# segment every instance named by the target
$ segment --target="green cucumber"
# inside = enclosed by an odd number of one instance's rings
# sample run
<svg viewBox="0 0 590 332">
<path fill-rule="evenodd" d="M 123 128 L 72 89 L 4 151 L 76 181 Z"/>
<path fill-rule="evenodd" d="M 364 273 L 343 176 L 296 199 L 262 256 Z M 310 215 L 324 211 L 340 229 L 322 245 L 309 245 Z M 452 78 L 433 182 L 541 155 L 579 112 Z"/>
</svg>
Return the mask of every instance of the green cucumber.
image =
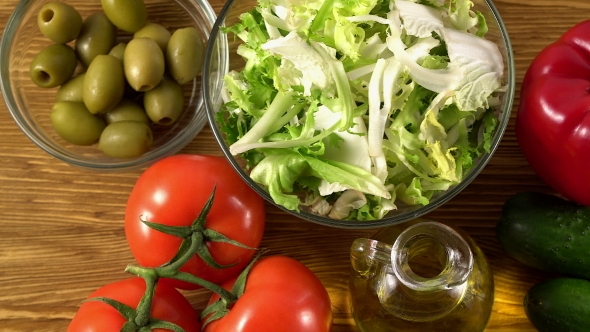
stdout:
<svg viewBox="0 0 590 332">
<path fill-rule="evenodd" d="M 501 217 L 496 228 L 497 239 L 507 254 L 527 266 L 580 278 L 590 279 L 590 207 L 585 207 L 549 194 L 530 192 L 522 192 L 514 195 L 505 202 Z"/>
<path fill-rule="evenodd" d="M 529 290 L 524 299 L 524 307 L 526 315 L 533 325 L 541 332 L 586 332 L 590 331 L 590 281 L 572 278 L 555 278 L 535 285 Z"/>
</svg>

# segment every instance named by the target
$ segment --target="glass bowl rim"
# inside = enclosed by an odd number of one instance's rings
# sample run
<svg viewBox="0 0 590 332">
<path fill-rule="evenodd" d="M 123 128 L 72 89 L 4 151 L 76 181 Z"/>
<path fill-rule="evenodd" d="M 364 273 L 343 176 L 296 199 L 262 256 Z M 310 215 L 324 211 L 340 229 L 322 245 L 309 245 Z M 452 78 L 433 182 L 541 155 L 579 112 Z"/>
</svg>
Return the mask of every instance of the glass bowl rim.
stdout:
<svg viewBox="0 0 590 332">
<path fill-rule="evenodd" d="M 229 58 L 227 43 L 224 33 L 220 33 L 226 18 L 236 0 L 228 0 L 220 12 L 211 32 L 204 61 L 202 84 L 206 110 L 212 132 L 225 157 L 244 181 L 268 202 L 289 214 L 317 224 L 338 228 L 353 229 L 359 229 L 378 228 L 401 223 L 415 219 L 435 210 L 453 198 L 469 185 L 481 172 L 491 159 L 501 142 L 509 122 L 513 106 L 516 80 L 514 56 L 508 32 L 500 15 L 492 0 L 483 0 L 488 7 L 501 33 L 501 38 L 505 46 L 508 77 L 506 79 L 507 88 L 504 97 L 504 107 L 489 152 L 483 155 L 477 165 L 472 168 L 458 184 L 450 188 L 439 196 L 431 200 L 429 204 L 418 207 L 411 211 L 400 213 L 396 215 L 375 220 L 339 220 L 317 215 L 304 211 L 292 211 L 274 202 L 269 193 L 260 185 L 253 181 L 248 174 L 238 163 L 225 142 L 222 134 L 218 129 L 215 116 L 216 110 L 209 97 L 211 91 L 208 83 L 210 59 L 219 37 L 225 42 L 220 48 L 225 59 Z M 222 73 L 227 73 L 228 63 L 222 69 Z"/>
</svg>

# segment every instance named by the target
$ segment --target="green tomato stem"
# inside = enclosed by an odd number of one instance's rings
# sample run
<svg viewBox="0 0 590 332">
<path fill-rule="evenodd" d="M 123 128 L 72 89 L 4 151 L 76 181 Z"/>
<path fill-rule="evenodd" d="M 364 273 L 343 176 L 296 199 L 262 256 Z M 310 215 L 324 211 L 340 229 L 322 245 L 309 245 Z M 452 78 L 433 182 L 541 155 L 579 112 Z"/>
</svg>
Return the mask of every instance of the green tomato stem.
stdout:
<svg viewBox="0 0 590 332">
<path fill-rule="evenodd" d="M 157 284 L 160 278 L 168 278 L 196 284 L 217 294 L 221 297 L 219 305 L 221 309 L 217 315 L 227 313 L 227 308 L 232 306 L 243 292 L 245 280 L 245 275 L 238 279 L 241 285 L 236 289 L 229 291 L 216 284 L 179 270 L 192 258 L 197 255 L 210 265 L 216 268 L 223 268 L 235 265 L 223 266 L 215 262 L 206 248 L 205 240 L 229 243 L 244 248 L 257 250 L 232 240 L 217 232 L 205 228 L 206 217 L 212 206 L 215 193 L 215 187 L 198 217 L 194 220 L 190 228 L 162 225 L 142 220 L 148 226 L 165 233 L 181 237 L 183 241 L 174 257 L 167 263 L 158 267 L 148 267 L 128 265 L 125 271 L 144 279 L 146 286 L 146 290 L 134 313 L 127 314 L 129 321 L 126 325 L 127 329 L 136 327 L 138 332 L 144 332 L 151 331 L 154 326 L 170 328 L 174 331 L 183 331 L 180 327 L 168 322 L 156 320 L 150 317 L 152 304 Z M 249 271 L 253 262 L 245 269 Z"/>
<path fill-rule="evenodd" d="M 154 283 L 160 278 L 169 278 L 183 281 L 195 284 L 205 288 L 217 294 L 229 303 L 233 303 L 237 300 L 237 296 L 226 290 L 222 287 L 216 284 L 181 271 L 180 269 L 190 258 L 194 256 L 199 247 L 203 245 L 203 234 L 199 232 L 194 232 L 191 237 L 189 246 L 180 257 L 173 261 L 169 264 L 154 268 L 150 268 L 138 266 L 130 265 L 126 268 L 126 271 L 146 280 L 146 294 L 138 306 L 138 312 L 137 316 L 140 317 L 140 305 L 147 305 L 149 299 L 148 295 L 150 284 Z M 139 322 L 139 318 L 136 318 L 136 323 Z"/>
<path fill-rule="evenodd" d="M 159 277 L 169 277 L 177 274 L 180 269 L 189 259 L 193 257 L 198 250 L 199 247 L 203 246 L 203 234 L 200 232 L 194 232 L 191 236 L 189 246 L 183 254 L 175 260 L 173 260 L 170 264 L 155 268 L 155 271 Z"/>
<path fill-rule="evenodd" d="M 140 331 L 149 323 L 150 319 L 152 303 L 155 292 L 156 284 L 157 286 L 158 276 L 154 273 L 146 273 L 147 277 L 144 277 L 146 285 L 146 290 L 136 309 L 137 313 L 135 320 L 136 325 L 140 327 Z"/>
<path fill-rule="evenodd" d="M 232 292 L 226 290 L 221 286 L 206 280 L 197 277 L 189 273 L 181 272 L 175 275 L 170 277 L 170 278 L 191 283 L 198 285 L 211 291 L 217 294 L 229 303 L 233 303 L 233 302 L 237 301 L 238 297 Z"/>
</svg>

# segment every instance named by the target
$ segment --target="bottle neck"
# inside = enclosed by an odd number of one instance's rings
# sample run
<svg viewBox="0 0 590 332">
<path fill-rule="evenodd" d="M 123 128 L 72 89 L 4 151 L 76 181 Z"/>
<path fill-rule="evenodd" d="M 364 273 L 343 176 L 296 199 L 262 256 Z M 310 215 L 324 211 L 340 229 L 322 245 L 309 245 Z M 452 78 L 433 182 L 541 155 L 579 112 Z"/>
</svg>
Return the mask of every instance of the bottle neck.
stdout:
<svg viewBox="0 0 590 332">
<path fill-rule="evenodd" d="M 401 318 L 412 321 L 431 321 L 442 317 L 450 312 L 462 301 L 467 285 L 467 280 L 473 267 L 473 256 L 468 244 L 458 233 L 448 226 L 435 222 L 422 222 L 409 227 L 401 233 L 392 247 L 391 254 L 391 264 L 384 269 L 379 288 L 378 295 L 382 305 L 391 313 Z"/>
</svg>

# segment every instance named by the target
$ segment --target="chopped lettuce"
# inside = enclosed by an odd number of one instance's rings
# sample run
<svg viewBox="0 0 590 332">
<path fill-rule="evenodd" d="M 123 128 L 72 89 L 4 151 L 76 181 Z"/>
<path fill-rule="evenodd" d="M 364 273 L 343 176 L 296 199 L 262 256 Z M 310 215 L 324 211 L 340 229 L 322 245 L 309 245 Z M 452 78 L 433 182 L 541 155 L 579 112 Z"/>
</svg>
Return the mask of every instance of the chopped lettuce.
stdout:
<svg viewBox="0 0 590 332">
<path fill-rule="evenodd" d="M 315 213 L 341 219 L 371 220 L 381 218 L 400 204 L 427 205 L 433 195 L 459 183 L 478 158 L 490 150 L 498 119 L 494 107 L 502 90 L 503 59 L 496 45 L 484 38 L 487 26 L 482 14 L 472 10 L 473 2 L 463 0 L 259 0 L 257 8 L 241 15 L 240 22 L 223 30 L 244 41 L 237 51 L 246 61 L 243 69 L 228 73 L 224 81 L 228 99 L 217 117 L 230 145 L 230 153 L 246 158 L 253 180 L 267 188 L 274 201 L 292 211 L 306 206 Z"/>
</svg>

